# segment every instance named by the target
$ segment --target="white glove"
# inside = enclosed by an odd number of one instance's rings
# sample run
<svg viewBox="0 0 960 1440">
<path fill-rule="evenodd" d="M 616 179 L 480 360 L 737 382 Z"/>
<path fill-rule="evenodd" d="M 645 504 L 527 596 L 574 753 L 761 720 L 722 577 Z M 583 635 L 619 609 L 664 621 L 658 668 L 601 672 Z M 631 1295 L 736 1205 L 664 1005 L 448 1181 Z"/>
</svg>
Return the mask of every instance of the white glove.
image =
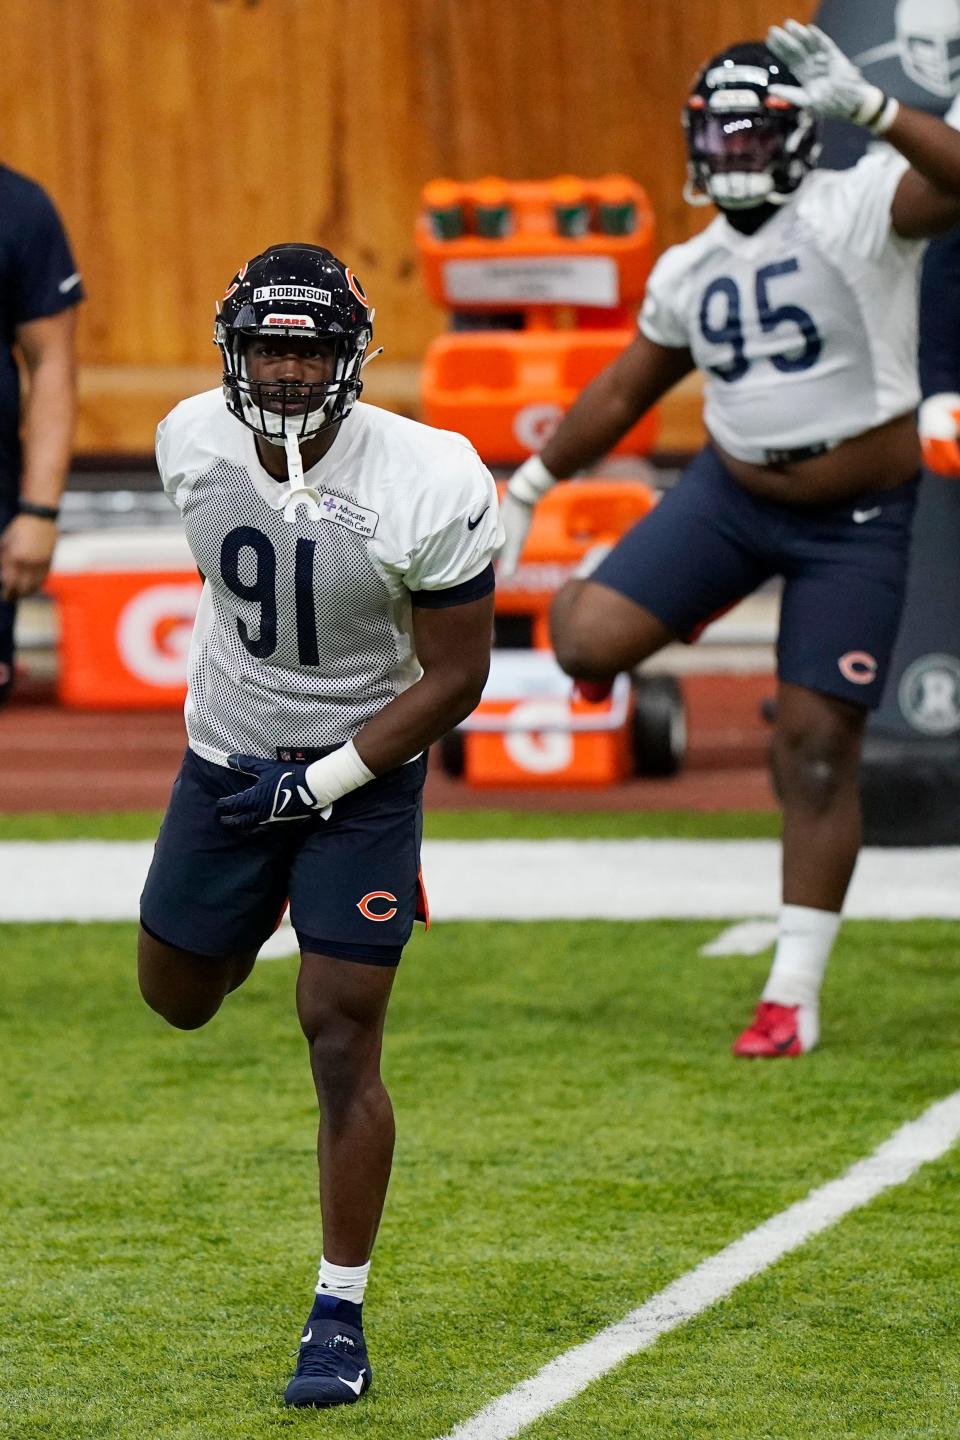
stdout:
<svg viewBox="0 0 960 1440">
<path fill-rule="evenodd" d="M 532 521 L 535 504 L 557 483 L 557 478 L 548 471 L 538 456 L 533 455 L 515 471 L 508 482 L 500 507 L 500 516 L 504 531 L 505 538 L 498 557 L 497 574 L 499 580 L 507 581 L 515 574 Z"/>
<path fill-rule="evenodd" d="M 918 427 L 925 466 L 937 473 L 955 478 L 960 477 L 960 394 L 949 392 L 930 396 L 921 403 L 918 416 Z"/>
<path fill-rule="evenodd" d="M 801 83 L 802 87 L 770 85 L 770 94 L 802 107 L 810 108 L 821 116 L 846 120 L 870 129 L 876 136 L 885 133 L 893 123 L 899 110 L 898 102 L 867 81 L 860 71 L 828 36 L 815 25 L 803 25 L 793 20 L 786 20 L 783 27 L 771 26 L 766 43 L 777 59 L 789 68 Z"/>
</svg>

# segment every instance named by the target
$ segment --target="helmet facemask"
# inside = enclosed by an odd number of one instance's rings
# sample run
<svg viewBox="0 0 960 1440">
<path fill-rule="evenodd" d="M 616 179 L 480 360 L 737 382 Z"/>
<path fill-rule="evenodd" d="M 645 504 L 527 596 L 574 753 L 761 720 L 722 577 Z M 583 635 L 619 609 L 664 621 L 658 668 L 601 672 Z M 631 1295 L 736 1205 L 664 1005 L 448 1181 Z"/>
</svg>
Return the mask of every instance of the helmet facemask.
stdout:
<svg viewBox="0 0 960 1440">
<path fill-rule="evenodd" d="M 341 421 L 351 411 L 362 389 L 360 373 L 372 332 L 369 326 L 342 333 L 330 331 L 318 332 L 307 326 L 276 323 L 226 328 L 218 317 L 216 339 L 224 361 L 223 388 L 228 409 L 243 423 L 272 443 L 283 447 L 291 434 L 301 444 Z M 315 383 L 276 379 L 251 380 L 247 364 L 247 347 L 256 339 L 281 346 L 287 336 L 330 350 L 330 379 Z M 277 316 L 277 322 L 301 317 Z"/>
</svg>

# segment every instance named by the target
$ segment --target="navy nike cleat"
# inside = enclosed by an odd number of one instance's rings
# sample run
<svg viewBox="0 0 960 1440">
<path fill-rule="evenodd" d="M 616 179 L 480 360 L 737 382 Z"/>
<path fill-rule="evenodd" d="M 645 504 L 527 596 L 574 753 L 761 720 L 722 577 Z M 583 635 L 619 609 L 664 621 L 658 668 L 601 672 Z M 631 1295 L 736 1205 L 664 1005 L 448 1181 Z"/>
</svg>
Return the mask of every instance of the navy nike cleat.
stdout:
<svg viewBox="0 0 960 1440">
<path fill-rule="evenodd" d="M 372 1375 L 362 1328 L 334 1318 L 311 1318 L 307 1323 L 301 1340 L 298 1360 L 295 1372 L 285 1391 L 284 1400 L 287 1405 L 301 1407 L 327 1407 L 355 1403 L 371 1385 Z"/>
</svg>

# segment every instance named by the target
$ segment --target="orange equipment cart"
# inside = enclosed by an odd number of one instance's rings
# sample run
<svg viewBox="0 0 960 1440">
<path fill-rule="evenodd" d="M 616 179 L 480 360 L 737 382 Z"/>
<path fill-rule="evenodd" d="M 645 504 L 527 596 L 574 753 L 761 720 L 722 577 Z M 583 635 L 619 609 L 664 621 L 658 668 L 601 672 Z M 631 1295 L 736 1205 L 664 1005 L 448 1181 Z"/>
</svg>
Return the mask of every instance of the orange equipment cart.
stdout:
<svg viewBox="0 0 960 1440">
<path fill-rule="evenodd" d="M 511 182 L 494 177 L 468 183 L 437 179 L 424 187 L 416 238 L 428 294 L 451 313 L 452 329 L 429 345 L 423 371 L 423 417 L 428 423 L 467 434 L 487 463 L 516 463 L 540 449 L 581 389 L 631 341 L 635 316 L 654 257 L 654 224 L 644 188 L 626 176 L 612 175 L 593 180 L 563 175 L 552 180 Z M 617 454 L 647 454 L 656 440 L 657 418 L 652 411 L 618 445 Z"/>
<path fill-rule="evenodd" d="M 511 582 L 497 586 L 497 617 L 521 617 L 529 621 L 531 648 L 494 650 L 490 676 L 478 709 L 441 743 L 443 767 L 477 787 L 606 785 L 623 781 L 632 774 L 669 775 L 680 769 L 687 740 L 682 694 L 673 676 L 618 677 L 609 698 L 597 706 L 575 695 L 571 680 L 560 670 L 548 646 L 547 617 L 553 593 L 591 557 L 610 548 L 630 526 L 646 516 L 656 502 L 656 493 L 643 481 L 600 480 L 571 481 L 556 487 L 538 505 L 522 560 Z"/>
</svg>

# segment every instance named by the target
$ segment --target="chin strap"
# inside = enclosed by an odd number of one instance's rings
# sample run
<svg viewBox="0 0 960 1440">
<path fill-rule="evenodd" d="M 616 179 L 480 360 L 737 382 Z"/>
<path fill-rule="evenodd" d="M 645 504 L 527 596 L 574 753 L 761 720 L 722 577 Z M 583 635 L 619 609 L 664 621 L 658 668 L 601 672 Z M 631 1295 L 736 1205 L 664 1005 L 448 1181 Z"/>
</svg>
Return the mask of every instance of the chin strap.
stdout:
<svg viewBox="0 0 960 1440">
<path fill-rule="evenodd" d="M 697 208 L 713 205 L 714 201 L 703 191 L 696 187 L 689 178 L 685 183 L 683 189 L 683 198 L 687 204 Z"/>
<path fill-rule="evenodd" d="M 286 435 L 284 440 L 290 489 L 290 493 L 283 510 L 284 519 L 287 523 L 294 524 L 298 507 L 303 506 L 307 509 L 308 517 L 313 520 L 320 518 L 320 495 L 315 489 L 304 485 L 304 474 L 298 437 L 292 432 Z"/>
</svg>

